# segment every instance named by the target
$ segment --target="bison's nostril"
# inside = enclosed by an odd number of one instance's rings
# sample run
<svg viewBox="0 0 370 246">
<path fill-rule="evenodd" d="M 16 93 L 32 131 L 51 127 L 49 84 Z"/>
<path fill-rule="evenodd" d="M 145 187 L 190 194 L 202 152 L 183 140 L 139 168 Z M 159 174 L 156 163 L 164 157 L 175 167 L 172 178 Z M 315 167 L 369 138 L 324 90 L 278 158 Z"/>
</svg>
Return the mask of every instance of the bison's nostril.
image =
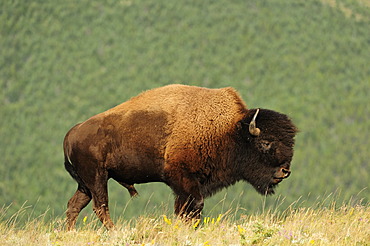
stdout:
<svg viewBox="0 0 370 246">
<path fill-rule="evenodd" d="M 290 170 L 283 168 L 282 167 L 282 171 L 284 174 L 284 178 L 290 177 L 289 176 L 291 172 Z"/>
</svg>

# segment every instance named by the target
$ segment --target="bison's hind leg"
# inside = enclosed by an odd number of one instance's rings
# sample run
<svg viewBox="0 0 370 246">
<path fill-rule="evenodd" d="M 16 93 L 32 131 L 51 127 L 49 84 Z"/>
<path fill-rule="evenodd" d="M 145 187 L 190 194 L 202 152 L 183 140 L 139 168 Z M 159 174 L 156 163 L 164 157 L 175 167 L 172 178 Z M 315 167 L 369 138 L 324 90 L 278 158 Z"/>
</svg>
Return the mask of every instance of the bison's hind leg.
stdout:
<svg viewBox="0 0 370 246">
<path fill-rule="evenodd" d="M 76 222 L 78 216 L 81 210 L 86 207 L 91 200 L 92 199 L 91 194 L 87 189 L 84 189 L 79 185 L 78 189 L 72 197 L 68 202 L 66 216 L 67 214 L 67 229 L 70 230 L 74 229 Z"/>
<path fill-rule="evenodd" d="M 118 181 L 118 183 L 125 187 L 129 192 L 130 196 L 133 197 L 138 196 L 138 193 L 134 186 L 135 185 L 131 185 L 121 182 Z"/>
</svg>

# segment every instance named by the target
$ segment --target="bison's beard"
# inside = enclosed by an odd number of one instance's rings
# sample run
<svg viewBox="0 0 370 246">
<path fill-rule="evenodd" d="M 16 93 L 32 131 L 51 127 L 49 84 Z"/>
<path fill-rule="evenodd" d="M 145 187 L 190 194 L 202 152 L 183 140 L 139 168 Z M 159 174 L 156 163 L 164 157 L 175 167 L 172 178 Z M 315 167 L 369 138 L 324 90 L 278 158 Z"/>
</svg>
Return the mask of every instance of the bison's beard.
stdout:
<svg viewBox="0 0 370 246">
<path fill-rule="evenodd" d="M 263 183 L 265 184 L 261 184 L 253 185 L 257 192 L 261 194 L 262 195 L 272 195 L 276 192 L 275 191 L 274 189 L 279 185 L 276 183 Z"/>
</svg>

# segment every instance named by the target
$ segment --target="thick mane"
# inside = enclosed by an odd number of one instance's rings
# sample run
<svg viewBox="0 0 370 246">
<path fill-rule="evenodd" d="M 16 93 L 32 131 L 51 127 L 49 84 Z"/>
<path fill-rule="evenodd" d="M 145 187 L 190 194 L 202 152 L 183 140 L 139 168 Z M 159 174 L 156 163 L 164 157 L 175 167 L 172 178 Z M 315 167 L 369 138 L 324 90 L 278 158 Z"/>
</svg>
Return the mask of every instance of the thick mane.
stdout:
<svg viewBox="0 0 370 246">
<path fill-rule="evenodd" d="M 196 146 L 202 146 L 207 153 L 206 148 L 208 147 L 212 148 L 212 146 L 206 146 L 213 142 L 231 132 L 234 128 L 237 122 L 243 118 L 246 109 L 244 104 L 235 90 L 231 88 L 219 89 L 207 89 L 195 87 L 187 87 L 179 86 L 180 98 L 181 102 L 177 103 L 176 109 L 172 114 L 174 120 L 173 125 L 172 137 L 174 142 L 179 145 L 187 145 L 192 142 Z M 214 154 L 215 154 L 213 150 L 208 152 Z"/>
</svg>

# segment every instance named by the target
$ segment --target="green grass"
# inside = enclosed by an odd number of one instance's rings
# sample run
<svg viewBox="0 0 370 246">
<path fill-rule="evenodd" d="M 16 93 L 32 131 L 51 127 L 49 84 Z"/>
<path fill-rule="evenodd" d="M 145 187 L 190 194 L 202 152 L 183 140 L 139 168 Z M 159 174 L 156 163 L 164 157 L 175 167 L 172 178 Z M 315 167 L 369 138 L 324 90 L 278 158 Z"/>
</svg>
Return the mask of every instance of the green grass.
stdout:
<svg viewBox="0 0 370 246">
<path fill-rule="evenodd" d="M 279 186 L 277 195 L 282 201 L 280 208 L 283 212 L 296 200 L 303 198 L 307 207 L 314 205 L 317 199 L 336 192 L 337 203 L 350 200 L 368 205 L 370 196 L 369 185 L 369 147 L 370 83 L 369 6 L 366 1 L 352 0 L 321 1 L 317 0 L 303 1 L 286 0 L 278 1 L 189 1 L 185 2 L 159 1 L 60 1 L 0 1 L 0 205 L 11 206 L 2 221 L 18 211 L 24 203 L 32 207 L 34 218 L 50 210 L 45 216 L 46 222 L 64 214 L 67 200 L 73 195 L 77 185 L 63 168 L 62 142 L 64 135 L 73 125 L 126 100 L 144 90 L 172 83 L 180 83 L 210 87 L 234 86 L 250 107 L 263 107 L 289 114 L 300 130 L 297 139 L 291 177 Z M 161 184 L 139 185 L 137 189 L 141 196 L 131 201 L 127 192 L 114 182 L 110 182 L 110 206 L 115 218 L 129 220 L 145 213 L 148 208 L 158 209 L 166 205 L 171 214 L 173 200 L 170 189 Z M 277 203 L 275 198 L 261 198 L 249 184 L 240 183 L 206 200 L 205 216 L 214 216 L 239 206 L 250 215 L 260 212 L 262 202 L 268 207 Z M 91 206 L 83 211 L 81 218 L 91 213 Z"/>
</svg>

